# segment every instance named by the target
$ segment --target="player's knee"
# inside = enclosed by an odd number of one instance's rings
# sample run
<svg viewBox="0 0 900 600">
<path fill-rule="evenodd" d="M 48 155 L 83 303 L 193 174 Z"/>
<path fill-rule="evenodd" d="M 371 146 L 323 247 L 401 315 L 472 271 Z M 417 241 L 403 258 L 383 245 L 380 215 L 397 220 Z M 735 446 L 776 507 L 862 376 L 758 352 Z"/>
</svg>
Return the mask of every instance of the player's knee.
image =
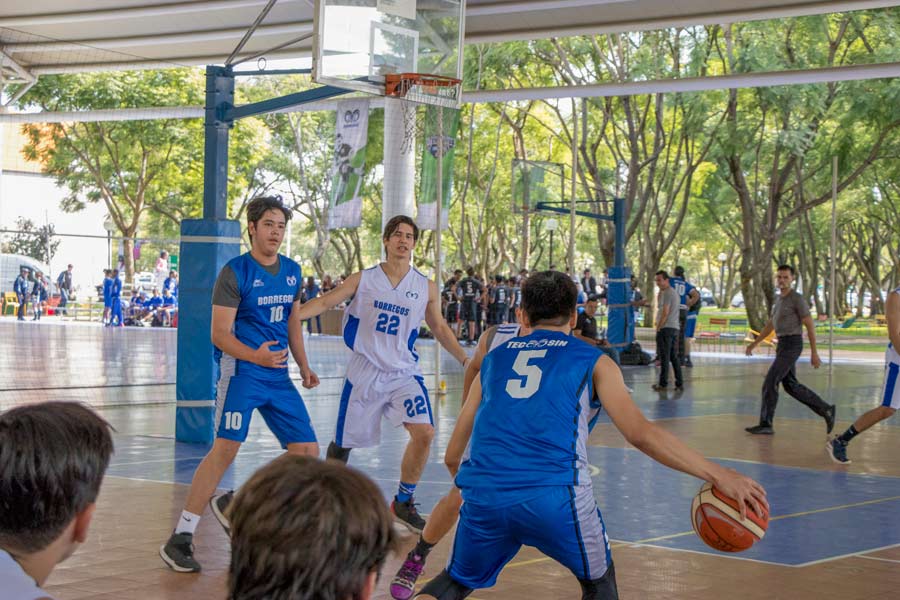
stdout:
<svg viewBox="0 0 900 600">
<path fill-rule="evenodd" d="M 437 600 L 462 600 L 472 593 L 472 588 L 468 588 L 454 580 L 445 569 L 437 576 L 426 584 L 415 598 L 422 600 L 429 598 L 433 598 Z"/>
<path fill-rule="evenodd" d="M 618 600 L 618 596 L 614 565 L 610 564 L 602 577 L 591 580 L 586 580 L 578 579 L 582 589 L 582 600 Z"/>
<path fill-rule="evenodd" d="M 210 457 L 217 462 L 231 465 L 238 453 L 242 444 L 238 441 L 228 440 L 221 438 L 217 438 L 214 443 L 213 447 L 210 452 Z"/>
<path fill-rule="evenodd" d="M 881 420 L 887 419 L 893 416 L 897 409 L 890 407 L 886 406 L 882 406 L 878 408 L 878 415 Z"/>
<path fill-rule="evenodd" d="M 339 446 L 334 442 L 332 441 L 327 449 L 326 458 L 329 459 L 337 460 L 346 464 L 348 462 L 351 449 Z"/>
<path fill-rule="evenodd" d="M 411 437 L 414 442 L 423 445 L 430 445 L 434 436 L 434 428 L 432 425 L 424 424 L 412 424 L 407 426 Z"/>
</svg>

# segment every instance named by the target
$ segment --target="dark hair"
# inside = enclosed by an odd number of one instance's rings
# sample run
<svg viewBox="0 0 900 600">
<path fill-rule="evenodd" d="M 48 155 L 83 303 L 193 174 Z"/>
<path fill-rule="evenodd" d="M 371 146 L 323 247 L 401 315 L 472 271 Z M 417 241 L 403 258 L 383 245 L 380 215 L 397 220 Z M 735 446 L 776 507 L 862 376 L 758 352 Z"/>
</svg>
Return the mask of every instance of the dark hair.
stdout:
<svg viewBox="0 0 900 600">
<path fill-rule="evenodd" d="M 76 516 L 96 500 L 113 448 L 109 424 L 84 405 L 68 402 L 47 402 L 16 407 L 0 415 L 0 538 L 0 547 L 16 553 L 30 554 L 43 550 L 59 537 Z"/>
<path fill-rule="evenodd" d="M 685 273 L 685 269 L 681 266 L 676 266 L 674 272 L 675 276 L 678 277 L 684 277 Z"/>
<path fill-rule="evenodd" d="M 313 457 L 283 455 L 257 471 L 241 488 L 229 509 L 231 524 L 231 560 L 228 581 L 230 599 L 235 600 L 247 598 L 264 598 L 268 600 L 357 599 L 371 571 L 380 571 L 389 552 L 396 551 L 396 540 L 390 513 L 379 488 L 362 473 L 335 461 L 321 461 Z"/>
<path fill-rule="evenodd" d="M 789 271 L 793 277 L 794 275 L 795 277 L 795 269 L 790 265 L 784 264 L 777 266 L 777 271 Z"/>
<path fill-rule="evenodd" d="M 665 278 L 665 279 L 669 279 L 669 274 L 664 270 L 660 270 L 655 273 L 656 276 L 661 276 Z"/>
<path fill-rule="evenodd" d="M 246 211 L 248 226 L 251 222 L 256 226 L 258 222 L 268 210 L 277 210 L 283 213 L 286 222 L 291 219 L 291 210 L 284 206 L 281 196 L 261 196 L 253 199 L 248 203 Z M 252 235 L 248 234 L 250 238 L 252 244 Z"/>
<path fill-rule="evenodd" d="M 460 269 L 455 269 L 454 271 L 454 275 L 460 275 L 464 272 Z"/>
<path fill-rule="evenodd" d="M 419 229 L 413 219 L 405 215 L 396 215 L 387 222 L 384 229 L 383 240 L 388 240 L 395 232 L 401 224 L 406 224 L 412 227 L 414 241 L 418 241 L 419 235 Z"/>
<path fill-rule="evenodd" d="M 578 293 L 575 283 L 564 274 L 557 271 L 543 271 L 532 274 L 522 285 L 521 298 L 521 306 L 533 327 L 542 323 L 550 325 L 562 325 L 567 322 L 576 309 Z"/>
<path fill-rule="evenodd" d="M 494 278 L 497 283 L 501 283 L 504 281 L 504 277 L 501 275 L 497 274 Z"/>
<path fill-rule="evenodd" d="M 466 274 L 470 277 L 474 277 L 475 273 L 474 267 L 470 266 L 469 265 L 466 269 Z"/>
</svg>

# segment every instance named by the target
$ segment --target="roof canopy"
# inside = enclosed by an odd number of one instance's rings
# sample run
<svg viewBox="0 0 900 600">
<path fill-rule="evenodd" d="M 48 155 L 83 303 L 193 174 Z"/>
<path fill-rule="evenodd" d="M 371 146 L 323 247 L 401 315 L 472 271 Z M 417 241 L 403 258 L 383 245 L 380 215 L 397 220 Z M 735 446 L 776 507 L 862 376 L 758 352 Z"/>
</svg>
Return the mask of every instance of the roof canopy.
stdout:
<svg viewBox="0 0 900 600">
<path fill-rule="evenodd" d="M 23 78 L 52 73 L 223 63 L 268 2 L 264 0 L 33 0 L 5 4 L 0 23 L 0 57 L 7 74 Z M 900 1 L 870 0 L 836 0 L 831 2 L 799 0 L 468 0 L 466 14 L 466 43 L 478 43 L 654 29 L 775 18 L 898 6 Z M 255 55 L 312 32 L 314 0 L 278 0 L 244 48 L 243 57 Z M 312 42 L 307 38 L 288 47 L 265 54 L 269 59 L 309 56 Z M 418 0 L 419 7 L 436 0 Z"/>
</svg>

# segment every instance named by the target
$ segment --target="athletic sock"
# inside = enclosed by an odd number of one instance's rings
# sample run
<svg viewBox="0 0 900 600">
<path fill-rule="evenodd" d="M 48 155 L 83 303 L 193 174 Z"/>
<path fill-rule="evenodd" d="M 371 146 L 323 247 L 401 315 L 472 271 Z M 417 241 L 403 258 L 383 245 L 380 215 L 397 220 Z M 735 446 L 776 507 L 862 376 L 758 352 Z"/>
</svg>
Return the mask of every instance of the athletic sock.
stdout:
<svg viewBox="0 0 900 600">
<path fill-rule="evenodd" d="M 837 438 L 840 442 L 846 445 L 857 435 L 859 434 L 854 425 L 851 425 L 846 431 Z"/>
<path fill-rule="evenodd" d="M 396 498 L 398 502 L 403 503 L 407 502 L 411 499 L 414 494 L 417 484 L 402 482 L 402 480 L 399 484 L 398 491 Z"/>
<path fill-rule="evenodd" d="M 201 517 L 184 509 L 175 528 L 175 534 L 185 533 L 194 534 Z"/>
<path fill-rule="evenodd" d="M 416 555 L 423 559 L 427 557 L 429 553 L 434 546 L 434 544 L 431 544 L 425 541 L 423 536 L 421 535 L 415 547 L 411 552 L 411 554 Z"/>
</svg>

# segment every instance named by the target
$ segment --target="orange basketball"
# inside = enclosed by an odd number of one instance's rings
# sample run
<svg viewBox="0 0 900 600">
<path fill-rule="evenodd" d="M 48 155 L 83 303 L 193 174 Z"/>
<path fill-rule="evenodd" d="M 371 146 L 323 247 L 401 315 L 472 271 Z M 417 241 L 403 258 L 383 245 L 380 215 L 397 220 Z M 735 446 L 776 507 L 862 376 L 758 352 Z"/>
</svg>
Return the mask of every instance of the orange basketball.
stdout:
<svg viewBox="0 0 900 600">
<path fill-rule="evenodd" d="M 747 507 L 747 519 L 741 521 L 737 502 L 720 491 L 709 483 L 705 483 L 692 501 L 691 518 L 694 531 L 707 545 L 714 549 L 726 552 L 738 552 L 746 550 L 763 537 L 767 529 L 769 517 L 768 512 L 760 516 Z"/>
</svg>

